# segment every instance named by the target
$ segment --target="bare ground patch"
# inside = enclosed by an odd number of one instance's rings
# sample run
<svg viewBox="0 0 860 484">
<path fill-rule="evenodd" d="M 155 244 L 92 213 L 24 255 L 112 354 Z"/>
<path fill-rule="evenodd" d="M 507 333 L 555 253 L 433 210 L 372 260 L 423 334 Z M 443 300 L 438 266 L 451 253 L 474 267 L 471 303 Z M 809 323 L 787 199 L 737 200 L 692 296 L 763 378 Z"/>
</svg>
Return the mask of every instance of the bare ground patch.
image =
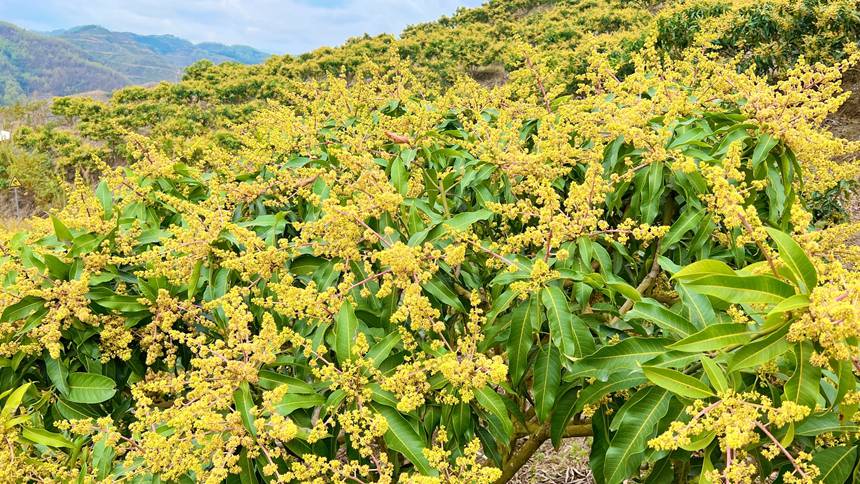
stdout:
<svg viewBox="0 0 860 484">
<path fill-rule="evenodd" d="M 594 483 L 588 460 L 590 449 L 590 438 L 571 438 L 563 441 L 558 451 L 554 450 L 550 442 L 545 442 L 532 457 L 527 464 L 523 466 L 509 483 L 516 484 L 590 484 Z"/>
</svg>

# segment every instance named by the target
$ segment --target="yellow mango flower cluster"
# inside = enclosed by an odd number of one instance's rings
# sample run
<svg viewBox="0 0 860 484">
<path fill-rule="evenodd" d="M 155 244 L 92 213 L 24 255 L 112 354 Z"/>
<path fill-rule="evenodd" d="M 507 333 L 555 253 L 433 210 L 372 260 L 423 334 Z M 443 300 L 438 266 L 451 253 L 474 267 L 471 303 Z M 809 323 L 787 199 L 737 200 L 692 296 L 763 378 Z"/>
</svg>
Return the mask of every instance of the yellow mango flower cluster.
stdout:
<svg viewBox="0 0 860 484">
<path fill-rule="evenodd" d="M 794 457 L 773 434 L 773 430 L 805 419 L 812 409 L 790 401 L 783 401 L 780 406 L 774 406 L 770 398 L 756 392 L 737 393 L 731 390 L 719 393 L 719 400 L 709 404 L 698 399 L 684 410 L 691 418 L 690 422 L 676 421 L 671 423 L 667 431 L 649 441 L 651 447 L 662 450 L 672 450 L 691 445 L 694 439 L 711 434 L 717 437 L 721 448 L 726 454 L 726 469 L 722 471 L 713 471 L 708 478 L 717 481 L 723 480 L 735 484 L 751 484 L 758 472 L 748 453 L 748 447 L 760 444 L 763 439 L 759 434 L 764 434 L 765 456 L 771 459 L 781 453 L 787 457 L 795 468 L 782 477 L 787 482 L 812 484 L 821 471 L 809 462 L 811 455 L 802 452 Z"/>
<path fill-rule="evenodd" d="M 857 226 L 827 229 L 807 237 L 814 196 L 858 175 L 858 163 L 844 162 L 859 147 L 824 130 L 825 118 L 844 101 L 839 79 L 860 57 L 825 31 L 834 59 L 828 64 L 792 59 L 764 73 L 720 47 L 747 23 L 758 2 L 705 0 L 667 4 L 662 12 L 606 0 L 552 4 L 520 0 L 494 3 L 393 37 L 364 38 L 300 58 L 278 57 L 256 67 L 195 65 L 180 84 L 121 90 L 101 113 L 110 123 L 96 131 L 93 118 L 82 121 L 81 133 L 106 133 L 128 166 L 95 163 L 103 177 L 95 191 L 82 176 L 62 207 L 20 233 L 0 233 L 0 351 L 3 375 L 38 383 L 25 402 L 43 413 L 25 422 L 43 433 L 3 427 L 13 453 L 0 452 L 0 469 L 20 480 L 146 480 L 222 482 L 238 475 L 281 482 L 487 483 L 509 478 L 522 451 L 590 426 L 587 421 L 552 429 L 556 402 L 603 383 L 600 364 L 588 359 L 592 351 L 645 343 L 666 351 L 669 339 L 719 323 L 761 324 L 744 304 L 718 305 L 669 278 L 674 266 L 705 258 L 756 263 L 780 275 L 766 226 L 790 227 L 814 258 L 823 282 L 810 293 L 810 306 L 790 323 L 789 339 L 816 344 L 815 364 L 855 359 L 860 326 L 857 252 L 838 241 Z M 723 392 L 715 403 L 695 402 L 689 416 L 649 443 L 659 450 L 674 450 L 712 432 L 726 455 L 726 467 L 710 478 L 749 483 L 756 471 L 752 448 L 791 460 L 784 482 L 811 483 L 819 475 L 808 454 L 787 449 L 771 432 L 808 418 L 812 409 L 750 392 Z M 578 418 L 626 417 L 614 404 L 647 388 L 640 383 L 584 401 Z M 666 43 L 687 33 L 670 24 L 709 11 L 681 50 Z M 807 11 L 792 2 L 772 0 L 780 25 L 790 25 Z M 778 362 L 768 362 L 735 379 L 758 374 L 775 386 L 783 381 Z M 60 115 L 83 116 L 91 102 L 71 100 L 56 104 Z M 505 82 L 477 81 L 497 62 Z M 767 279 L 773 287 L 781 298 L 794 286 Z M 449 440 L 446 427 L 466 426 L 466 434 Z M 625 358 L 623 371 L 641 372 L 636 358 Z M 840 10 L 820 7 L 820 16 L 833 19 Z M 137 118 L 151 111 L 157 127 Z M 759 44 L 741 52 L 763 53 Z"/>
<path fill-rule="evenodd" d="M 483 465 L 479 462 L 480 458 L 481 445 L 478 439 L 471 440 L 462 450 L 462 454 L 451 463 L 451 452 L 445 448 L 448 441 L 447 431 L 444 426 L 440 426 L 434 438 L 434 446 L 423 451 L 432 466 L 440 472 L 440 477 L 417 476 L 404 476 L 400 482 L 412 484 L 492 484 L 501 476 L 501 471 L 497 469 Z"/>
<path fill-rule="evenodd" d="M 829 367 L 831 359 L 846 361 L 856 364 L 860 359 L 860 352 L 854 342 L 860 335 L 860 273 L 844 270 L 830 275 L 838 277 L 829 284 L 820 285 L 811 292 L 809 306 L 790 327 L 789 339 L 793 341 L 813 341 L 821 347 L 821 351 L 814 354 L 811 359 L 816 366 Z"/>
</svg>

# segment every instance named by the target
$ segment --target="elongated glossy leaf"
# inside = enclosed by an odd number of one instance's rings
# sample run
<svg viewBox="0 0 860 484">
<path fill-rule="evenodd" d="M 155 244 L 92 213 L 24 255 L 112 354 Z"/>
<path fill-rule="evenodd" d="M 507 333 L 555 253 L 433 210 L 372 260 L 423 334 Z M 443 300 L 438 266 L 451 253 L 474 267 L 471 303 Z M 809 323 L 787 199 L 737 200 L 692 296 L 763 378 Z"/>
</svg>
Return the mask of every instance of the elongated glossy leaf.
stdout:
<svg viewBox="0 0 860 484">
<path fill-rule="evenodd" d="M 633 309 L 625 315 L 625 319 L 629 319 L 640 318 L 651 322 L 664 330 L 684 338 L 696 332 L 696 328 L 685 318 L 667 309 L 655 301 L 651 300 L 643 300 L 634 305 Z"/>
<path fill-rule="evenodd" d="M 809 296 L 804 294 L 797 294 L 782 301 L 772 308 L 769 312 L 767 316 L 770 317 L 774 315 L 791 311 L 795 311 L 803 309 L 809 306 L 810 303 Z"/>
<path fill-rule="evenodd" d="M 10 417 L 14 415 L 16 411 L 19 407 L 27 391 L 33 383 L 26 383 L 12 390 L 6 398 L 1 413 L 4 416 Z"/>
<path fill-rule="evenodd" d="M 842 402 L 845 395 L 849 392 L 853 392 L 858 384 L 853 372 L 853 363 L 846 361 L 840 361 L 835 365 L 838 381 L 838 386 L 837 393 L 833 400 L 833 405 L 840 405 Z M 856 407 L 856 404 L 852 405 Z M 843 408 L 843 414 L 845 409 Z"/>
<path fill-rule="evenodd" d="M 776 243 L 781 259 L 795 276 L 797 282 L 802 292 L 808 294 L 817 284 L 817 272 L 814 266 L 800 246 L 793 239 L 790 235 L 772 228 L 766 228 L 767 232 Z"/>
<path fill-rule="evenodd" d="M 394 349 L 401 341 L 401 334 L 394 332 L 387 335 L 371 347 L 367 353 L 366 358 L 374 362 L 374 365 L 377 367 L 385 361 Z"/>
<path fill-rule="evenodd" d="M 312 385 L 304 381 L 293 377 L 268 370 L 260 370 L 258 384 L 262 389 L 271 390 L 282 385 L 288 385 L 288 393 L 302 393 L 307 394 L 316 392 Z"/>
<path fill-rule="evenodd" d="M 648 439 L 655 433 L 656 425 L 667 412 L 670 398 L 670 394 L 662 389 L 652 387 L 645 390 L 649 393 L 643 398 L 637 401 L 625 412 L 623 420 L 618 427 L 604 458 L 603 469 L 604 480 L 605 484 L 618 484 L 633 475 L 642 463 L 644 450 Z"/>
<path fill-rule="evenodd" d="M 74 444 L 67 438 L 64 435 L 46 430 L 42 428 L 28 427 L 24 427 L 21 432 L 21 436 L 28 441 L 54 448 L 73 448 Z"/>
<path fill-rule="evenodd" d="M 728 265 L 723 262 L 715 260 L 708 259 L 695 262 L 688 265 L 673 275 L 672 279 L 683 281 L 692 281 L 703 277 L 715 275 L 735 275 L 735 272 Z"/>
<path fill-rule="evenodd" d="M 289 393 L 284 395 L 281 401 L 275 405 L 276 411 L 283 416 L 287 416 L 297 409 L 307 409 L 322 405 L 326 402 L 326 398 L 319 394 L 293 394 Z"/>
<path fill-rule="evenodd" d="M 347 361 L 351 358 L 351 349 L 354 344 L 358 329 L 358 322 L 351 304 L 347 299 L 342 304 L 339 312 L 336 318 L 336 343 L 335 352 L 339 363 Z"/>
<path fill-rule="evenodd" d="M 572 417 L 577 413 L 574 408 L 574 404 L 576 401 L 579 388 L 575 387 L 571 387 L 561 393 L 556 401 L 556 405 L 551 417 L 550 436 L 554 447 L 558 448 L 563 437 L 567 424 Z"/>
<path fill-rule="evenodd" d="M 626 339 L 616 344 L 602 347 L 590 355 L 578 362 L 578 366 L 611 372 L 621 369 L 636 369 L 638 363 L 643 363 L 667 352 L 666 345 L 671 343 L 671 340 L 660 338 L 645 338 L 635 337 Z"/>
<path fill-rule="evenodd" d="M 630 388 L 646 383 L 647 380 L 641 371 L 630 371 L 628 372 L 620 372 L 611 376 L 605 381 L 596 381 L 584 387 L 578 393 L 578 397 L 572 407 L 573 414 L 580 412 L 586 405 L 598 401 L 603 397 L 611 393 Z"/>
<path fill-rule="evenodd" d="M 699 329 L 701 329 L 716 322 L 716 316 L 712 306 L 708 298 L 691 290 L 686 284 L 677 284 L 676 289 L 683 304 L 688 313 L 690 322 Z"/>
<path fill-rule="evenodd" d="M 47 351 L 44 354 L 44 361 L 47 375 L 56 388 L 59 390 L 62 395 L 68 395 L 69 389 L 67 380 L 68 378 L 68 370 L 62 360 L 53 359 Z"/>
<path fill-rule="evenodd" d="M 631 409 L 635 410 L 641 401 L 651 396 L 653 391 L 665 391 L 664 390 L 653 386 L 644 388 L 634 393 L 625 400 L 620 408 L 611 417 L 609 429 L 615 433 L 625 421 L 630 422 L 626 419 L 626 415 Z"/>
<path fill-rule="evenodd" d="M 390 174 L 392 184 L 401 195 L 406 195 L 408 188 L 408 182 L 409 176 L 402 158 L 398 156 L 392 162 Z"/>
<path fill-rule="evenodd" d="M 489 387 L 486 386 L 474 392 L 476 399 L 480 405 L 498 419 L 502 433 L 508 437 L 503 442 L 507 443 L 513 433 L 513 425 L 504 402 L 504 398 Z"/>
<path fill-rule="evenodd" d="M 791 401 L 808 407 L 814 410 L 818 401 L 819 387 L 821 376 L 821 369 L 815 366 L 811 363 L 810 358 L 815 350 L 812 344 L 808 342 L 803 342 L 794 345 L 795 365 L 795 371 L 786 383 L 784 389 L 786 398 Z"/>
<path fill-rule="evenodd" d="M 825 484 L 843 484 L 848 482 L 857 456 L 857 446 L 852 447 L 834 447 L 818 450 L 813 457 L 812 463 L 818 467 L 821 472 L 816 481 Z"/>
<path fill-rule="evenodd" d="M 457 296 L 450 287 L 439 279 L 439 275 L 422 284 L 423 289 L 438 299 L 443 303 L 455 309 L 460 312 L 465 312 L 465 308 Z"/>
<path fill-rule="evenodd" d="M 68 381 L 69 390 L 67 398 L 70 402 L 78 403 L 93 404 L 103 402 L 113 397 L 116 392 L 116 383 L 110 378 L 102 375 L 91 373 L 82 373 L 78 372 L 69 374 Z"/>
<path fill-rule="evenodd" d="M 847 424 L 843 424 L 835 413 L 827 413 L 823 415 L 814 415 L 807 418 L 796 426 L 796 435 L 801 436 L 810 436 L 812 437 L 827 433 L 841 434 L 846 433 L 855 433 L 860 431 L 860 426 L 853 423 Z"/>
<path fill-rule="evenodd" d="M 388 424 L 388 429 L 384 436 L 385 443 L 391 449 L 400 453 L 408 459 L 421 474 L 432 476 L 438 475 L 437 471 L 431 467 L 423 452 L 426 447 L 425 443 L 405 418 L 396 409 L 383 405 L 373 404 L 373 408 L 385 418 Z"/>
<path fill-rule="evenodd" d="M 542 307 L 536 296 L 532 296 L 526 301 L 520 304 L 513 312 L 511 320 L 511 331 L 507 342 L 508 354 L 508 364 L 511 381 L 514 386 L 518 385 L 526 370 L 528 363 L 528 356 L 533 344 L 533 325 L 540 320 Z"/>
<path fill-rule="evenodd" d="M 255 484 L 259 481 L 257 481 L 254 463 L 247 456 L 247 449 L 242 449 L 238 463 L 240 471 L 239 474 L 240 484 Z"/>
<path fill-rule="evenodd" d="M 56 217 L 52 215 L 51 218 L 52 223 L 55 234 L 58 240 L 66 242 L 69 242 L 73 240 L 73 235 L 63 222 Z"/>
<path fill-rule="evenodd" d="M 561 380 L 561 363 L 559 350 L 553 344 L 548 344 L 539 353 L 535 364 L 533 389 L 535 405 L 535 410 L 539 421 L 543 422 L 548 418 L 552 411 Z"/>
<path fill-rule="evenodd" d="M 580 358 L 594 351 L 594 342 L 590 332 L 583 321 L 571 313 L 567 300 L 560 288 L 554 286 L 550 286 L 543 289 L 541 296 L 542 301 L 546 309 L 546 314 L 550 327 L 551 335 L 554 343 L 560 347 L 564 355 L 569 358 Z"/>
<path fill-rule="evenodd" d="M 729 372 L 741 370 L 758 366 L 771 360 L 785 353 L 791 347 L 786 339 L 787 328 L 784 329 L 773 333 L 760 340 L 747 344 L 732 354 L 728 366 Z"/>
<path fill-rule="evenodd" d="M 719 393 L 725 392 L 730 389 L 728 381 L 724 371 L 719 365 L 710 358 L 704 355 L 702 355 L 700 359 L 703 369 L 711 384 L 711 387 Z"/>
<path fill-rule="evenodd" d="M 651 382 L 670 391 L 675 394 L 683 397 L 696 399 L 707 398 L 715 395 L 713 391 L 705 384 L 701 381 L 693 377 L 672 369 L 646 366 L 642 368 L 645 375 Z"/>
<path fill-rule="evenodd" d="M 0 323 L 13 322 L 25 319 L 40 308 L 44 307 L 45 301 L 41 298 L 33 296 L 26 296 L 16 303 L 5 308 L 0 316 Z"/>
<path fill-rule="evenodd" d="M 239 387 L 233 392 L 233 399 L 236 409 L 239 414 L 243 424 L 248 431 L 252 436 L 256 436 L 257 432 L 255 424 L 255 418 L 251 408 L 255 406 L 250 392 L 250 388 L 247 382 L 242 382 Z"/>
<path fill-rule="evenodd" d="M 752 334 L 748 330 L 746 324 L 725 323 L 723 324 L 715 324 L 707 327 L 703 330 L 668 346 L 669 349 L 687 352 L 704 352 L 716 350 L 729 346 L 747 343 L 751 338 Z"/>
<path fill-rule="evenodd" d="M 669 231 L 663 238 L 661 242 L 661 248 L 663 252 L 674 245 L 683 238 L 688 231 L 695 230 L 701 220 L 705 215 L 704 211 L 691 209 L 687 209 L 679 216 L 677 221 L 672 225 Z"/>
<path fill-rule="evenodd" d="M 702 294 L 714 297 L 733 304 L 777 304 L 789 297 L 793 296 L 795 292 L 791 285 L 773 277 L 762 275 L 748 276 L 726 275 L 712 275 L 699 278 L 689 282 L 690 287 Z"/>
</svg>

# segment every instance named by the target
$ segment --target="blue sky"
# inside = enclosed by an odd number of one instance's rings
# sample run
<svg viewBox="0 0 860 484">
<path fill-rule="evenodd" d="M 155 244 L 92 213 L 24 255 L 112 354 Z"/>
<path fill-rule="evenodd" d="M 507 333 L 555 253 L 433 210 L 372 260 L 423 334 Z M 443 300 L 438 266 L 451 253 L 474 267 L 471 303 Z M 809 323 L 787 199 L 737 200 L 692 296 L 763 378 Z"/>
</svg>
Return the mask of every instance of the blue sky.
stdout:
<svg viewBox="0 0 860 484">
<path fill-rule="evenodd" d="M 196 42 L 211 41 L 229 44 L 246 44 L 271 53 L 302 53 L 321 46 L 341 44 L 347 38 L 363 34 L 398 33 L 408 25 L 431 20 L 455 12 L 458 7 L 481 5 L 481 0 L 111 0 L 0 0 L 0 19 L 33 30 L 45 31 L 96 23 L 111 30 L 150 34 L 172 34 Z"/>
</svg>

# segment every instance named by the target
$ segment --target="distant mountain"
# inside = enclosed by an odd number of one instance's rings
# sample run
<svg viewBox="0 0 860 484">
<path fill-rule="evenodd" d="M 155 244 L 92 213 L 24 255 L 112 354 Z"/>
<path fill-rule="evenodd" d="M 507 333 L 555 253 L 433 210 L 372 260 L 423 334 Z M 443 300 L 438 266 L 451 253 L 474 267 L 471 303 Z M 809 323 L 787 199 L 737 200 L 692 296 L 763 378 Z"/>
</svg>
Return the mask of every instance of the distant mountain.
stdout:
<svg viewBox="0 0 860 484">
<path fill-rule="evenodd" d="M 252 64 L 263 62 L 270 55 L 247 46 L 231 46 L 215 43 L 194 44 L 186 40 L 170 35 L 142 35 L 125 32 L 114 32 L 97 25 L 83 26 L 41 34 L 28 31 L 8 23 L 0 22 L 0 104 L 7 104 L 27 98 L 40 98 L 91 91 L 111 91 L 128 84 L 142 84 L 165 80 L 174 81 L 179 79 L 184 68 L 203 58 L 216 63 L 229 62 Z"/>
<path fill-rule="evenodd" d="M 88 25 L 50 33 L 56 37 L 62 39 L 74 45 L 86 53 L 91 60 L 101 63 L 126 76 L 134 83 L 144 83 L 163 80 L 178 80 L 183 68 L 201 59 L 207 59 L 217 63 L 230 61 L 251 64 L 260 63 L 270 55 L 246 46 L 231 46 L 215 43 L 194 44 L 186 40 L 170 35 L 142 35 L 125 32 L 114 32 L 96 25 Z"/>
<path fill-rule="evenodd" d="M 90 60 L 86 54 L 63 40 L 32 33 L 11 24 L 0 22 L 0 104 L 6 104 L 30 97 L 40 98 L 94 90 L 113 90 L 131 82 L 128 78 L 107 66 Z"/>
</svg>

